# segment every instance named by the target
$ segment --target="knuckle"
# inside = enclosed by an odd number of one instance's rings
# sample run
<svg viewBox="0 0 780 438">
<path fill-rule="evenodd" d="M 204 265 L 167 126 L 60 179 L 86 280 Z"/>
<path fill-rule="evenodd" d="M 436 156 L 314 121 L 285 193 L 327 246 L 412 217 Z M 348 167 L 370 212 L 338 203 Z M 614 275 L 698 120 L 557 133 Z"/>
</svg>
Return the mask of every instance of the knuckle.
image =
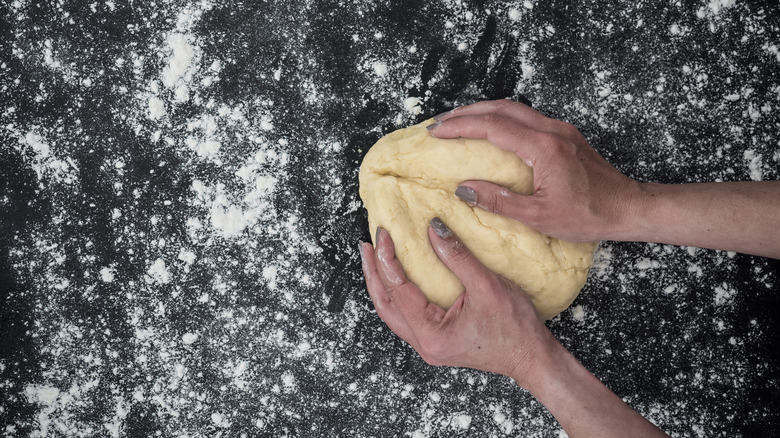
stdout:
<svg viewBox="0 0 780 438">
<path fill-rule="evenodd" d="M 559 121 L 559 128 L 561 132 L 565 135 L 569 137 L 576 137 L 580 135 L 579 131 L 573 124 L 563 121 Z"/>
<path fill-rule="evenodd" d="M 514 107 L 516 103 L 516 102 L 509 100 L 505 99 L 502 99 L 494 101 L 494 109 L 495 111 L 500 113 L 510 109 Z"/>
<path fill-rule="evenodd" d="M 498 112 L 491 112 L 482 116 L 483 122 L 489 129 L 497 129 L 501 127 L 505 119 L 503 115 Z"/>
<path fill-rule="evenodd" d="M 504 188 L 492 190 L 483 193 L 480 197 L 480 203 L 486 210 L 499 213 L 504 211 L 511 196 L 510 192 Z"/>
<path fill-rule="evenodd" d="M 546 133 L 540 135 L 538 141 L 540 145 L 550 157 L 565 157 L 570 156 L 576 153 L 576 149 L 574 144 L 566 139 L 554 134 Z"/>
<path fill-rule="evenodd" d="M 392 303 L 389 295 L 385 294 L 380 296 L 373 297 L 373 304 L 376 311 L 380 318 L 384 320 L 389 309 L 388 308 Z"/>
<path fill-rule="evenodd" d="M 532 204 L 525 207 L 522 212 L 523 216 L 523 222 L 527 225 L 534 229 L 538 229 L 547 222 L 546 213 L 544 210 L 537 205 Z"/>
</svg>

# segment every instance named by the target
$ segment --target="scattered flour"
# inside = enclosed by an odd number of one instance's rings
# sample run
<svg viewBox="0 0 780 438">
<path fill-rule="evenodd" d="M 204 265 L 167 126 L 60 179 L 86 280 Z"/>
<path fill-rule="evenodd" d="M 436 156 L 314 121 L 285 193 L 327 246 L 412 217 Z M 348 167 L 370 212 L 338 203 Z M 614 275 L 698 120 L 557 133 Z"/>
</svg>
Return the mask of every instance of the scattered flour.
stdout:
<svg viewBox="0 0 780 438">
<path fill-rule="evenodd" d="M 571 307 L 571 314 L 572 318 L 578 321 L 583 321 L 585 317 L 585 313 L 584 309 L 582 305 L 576 305 Z"/>
<path fill-rule="evenodd" d="M 716 305 L 722 305 L 730 303 L 732 299 L 736 292 L 725 283 L 714 288 L 715 296 L 714 301 Z"/>
<path fill-rule="evenodd" d="M 484 97 L 475 80 L 449 75 L 444 66 L 473 56 L 489 16 L 499 27 L 485 58 L 486 77 L 494 73 L 505 48 L 512 47 L 517 75 L 508 86 L 540 107 L 591 131 L 587 137 L 610 159 L 610 144 L 633 128 L 649 134 L 642 146 L 620 145 L 637 154 L 639 164 L 624 170 L 645 179 L 776 179 L 780 154 L 750 144 L 750 130 L 774 120 L 779 88 L 765 94 L 735 54 L 724 52 L 717 73 L 696 58 L 673 64 L 674 75 L 645 66 L 635 78 L 628 67 L 633 57 L 592 53 L 588 42 L 622 29 L 647 29 L 644 39 L 623 41 L 639 59 L 653 54 L 653 44 L 685 47 L 698 32 L 725 33 L 736 23 L 764 62 L 775 62 L 780 55 L 767 22 L 743 13 L 748 6 L 731 0 L 701 1 L 695 13 L 672 6 L 682 17 L 651 30 L 657 13 L 623 3 L 614 17 L 596 18 L 582 29 L 588 61 L 576 90 L 557 84 L 538 46 L 562 41 L 562 30 L 534 14 L 547 12 L 545 4 L 530 2 L 489 3 L 485 8 L 450 0 L 435 4 L 442 23 L 436 40 L 446 51 L 424 84 L 419 71 L 431 54 L 431 41 L 394 35 L 387 29 L 335 25 L 337 17 L 315 11 L 316 1 L 292 18 L 281 2 L 273 6 L 265 28 L 212 29 L 200 21 L 219 5 L 206 1 L 153 7 L 136 4 L 123 33 L 151 36 L 141 41 L 152 50 L 130 45 L 112 49 L 107 39 L 93 49 L 108 60 L 99 67 L 81 62 L 68 38 L 39 27 L 27 14 L 27 2 L 10 4 L 14 35 L 12 55 L 21 64 L 45 68 L 46 75 L 26 83 L 29 102 L 50 102 L 47 80 L 84 90 L 107 90 L 109 112 L 98 115 L 118 130 L 97 135 L 84 114 L 92 111 L 89 91 L 74 96 L 60 119 L 43 116 L 32 123 L 17 123 L 10 104 L 0 109 L 2 128 L 33 171 L 38 190 L 52 201 L 53 211 L 45 228 L 15 238 L 13 273 L 33 285 L 23 298 L 33 306 L 34 317 L 27 331 L 42 362 L 35 383 L 0 382 L 3 394 L 19 393 L 36 411 L 32 422 L 7 427 L 7 436 L 125 436 L 141 421 L 151 436 L 329 435 L 325 421 L 337 412 L 345 435 L 380 435 L 369 423 L 349 425 L 349 418 L 371 418 L 390 435 L 437 436 L 469 430 L 475 434 L 545 436 L 561 433 L 539 405 L 504 379 L 466 370 L 431 369 L 391 336 L 367 306 L 359 278 L 354 243 L 340 240 L 339 220 L 360 210 L 353 182 L 360 154 L 371 144 L 355 132 L 379 134 L 379 125 L 404 126 L 445 104 L 451 106 Z M 633 386 L 624 391 L 640 411 L 670 428 L 678 436 L 724 436 L 729 414 L 698 409 L 684 400 L 697 396 L 714 407 L 736 405 L 767 365 L 748 362 L 745 341 L 730 334 L 729 310 L 742 293 L 731 280 L 740 260 L 706 251 L 604 242 L 598 250 L 588 287 L 569 312 L 549 325 L 592 363 L 610 362 L 598 375 L 619 384 L 611 369 L 625 358 L 652 365 L 655 353 L 684 348 L 688 364 L 664 363 L 670 374 L 657 383 L 673 398 L 641 402 L 650 393 Z M 323 54 L 309 52 L 304 43 L 316 25 L 329 28 L 366 55 L 352 63 L 356 76 L 341 83 L 328 77 Z M 364 129 L 322 128 L 348 92 L 389 107 Z M 267 49 L 280 56 L 250 72 L 256 89 L 241 91 L 248 34 L 268 35 Z M 716 314 L 705 323 L 724 338 L 722 344 L 702 345 L 691 339 L 704 325 L 662 333 L 655 328 L 685 321 L 697 312 Z M 712 121 L 722 120 L 714 143 L 666 126 Z M 92 30 L 55 5 L 49 27 L 65 22 L 84 34 Z M 444 103 L 440 90 L 461 78 L 470 83 Z M 106 220 L 113 232 L 106 246 L 89 234 Z M 613 312 L 625 305 L 638 331 L 623 326 Z M 271 97 L 278 88 L 300 96 L 300 106 Z M 654 309 L 630 307 L 636 294 L 654 297 Z M 106 1 L 89 7 L 111 14 L 124 6 Z M 355 4 L 361 22 L 370 22 L 374 7 Z M 99 163 L 84 176 L 78 162 L 85 155 Z M 307 216 L 313 208 L 334 213 L 328 222 Z M 308 193 L 290 191 L 301 175 L 310 183 Z M 717 274 L 724 283 L 701 291 L 701 282 Z M 334 289 L 343 293 L 343 304 L 328 312 Z M 89 198 L 89 183 L 115 197 Z M 773 284 L 771 273 L 758 270 L 755 281 Z M 638 347 L 629 340 L 639 331 L 650 340 Z M 696 292 L 706 297 L 701 310 L 690 303 Z M 13 374 L 12 364 L 0 362 L 3 375 Z M 695 141 L 709 154 L 692 155 Z M 106 311 L 92 316 L 82 306 Z M 619 370 L 637 373 L 629 362 Z M 252 406 L 233 415 L 235 406 Z"/>
<path fill-rule="evenodd" d="M 158 257 L 152 264 L 147 271 L 147 273 L 151 280 L 161 284 L 167 284 L 170 280 L 170 274 L 168 270 L 164 260 Z"/>
<path fill-rule="evenodd" d="M 167 42 L 171 53 L 168 65 L 162 74 L 162 80 L 164 85 L 168 87 L 173 87 L 183 78 L 190 68 L 195 55 L 195 50 L 193 46 L 188 43 L 186 34 L 173 33 L 168 38 Z"/>
<path fill-rule="evenodd" d="M 754 181 L 760 181 L 763 179 L 762 162 L 762 155 L 754 153 L 756 152 L 748 148 L 744 153 L 744 160 L 748 163 L 749 173 L 750 179 Z"/>
<path fill-rule="evenodd" d="M 453 420 L 458 429 L 469 429 L 471 425 L 472 419 L 473 418 L 469 415 L 465 414 L 460 414 L 455 416 Z"/>
<path fill-rule="evenodd" d="M 409 97 L 404 100 L 404 109 L 408 112 L 414 115 L 418 115 L 422 113 L 422 100 L 417 97 Z"/>
</svg>

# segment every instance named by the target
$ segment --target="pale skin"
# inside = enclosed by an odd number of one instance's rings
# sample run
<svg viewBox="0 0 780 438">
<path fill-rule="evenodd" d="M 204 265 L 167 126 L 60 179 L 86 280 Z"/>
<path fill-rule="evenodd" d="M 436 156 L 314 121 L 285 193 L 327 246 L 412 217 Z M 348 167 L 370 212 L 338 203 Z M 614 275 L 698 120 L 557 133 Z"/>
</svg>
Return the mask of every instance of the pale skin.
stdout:
<svg viewBox="0 0 780 438">
<path fill-rule="evenodd" d="M 464 106 L 436 117 L 437 123 L 428 127 L 431 135 L 442 138 L 484 138 L 503 149 L 516 154 L 534 168 L 534 194 L 522 196 L 485 181 L 464 181 L 457 194 L 474 206 L 514 218 L 549 235 L 573 241 L 618 240 L 652 242 L 726 250 L 780 259 L 780 181 L 685 184 L 675 185 L 636 182 L 619 172 L 593 149 L 573 125 L 548 118 L 520 103 L 503 100 Z M 366 285 L 378 315 L 430 364 L 473 368 L 506 375 L 526 389 L 550 410 L 570 437 L 663 436 L 667 435 L 632 409 L 591 374 L 551 335 L 523 290 L 485 268 L 441 221 L 433 220 L 428 235 L 432 247 L 442 261 L 464 284 L 466 291 L 448 311 L 428 302 L 417 287 L 407 279 L 395 254 L 389 231 L 377 231 L 376 246 L 360 243 Z"/>
<path fill-rule="evenodd" d="M 628 430 L 631 437 L 663 437 L 667 435 L 627 405 L 584 367 L 557 341 L 537 314 L 528 296 L 514 284 L 492 272 L 479 262 L 452 232 L 430 227 L 428 234 L 432 247 L 442 261 L 464 284 L 466 292 L 447 310 L 428 302 L 418 287 L 407 279 L 400 263 L 395 257 L 393 242 L 387 231 L 378 230 L 375 249 L 371 244 L 361 243 L 360 248 L 366 285 L 377 313 L 393 331 L 407 342 L 431 365 L 474 368 L 508 376 L 536 397 L 555 417 L 570 437 L 625 437 Z"/>
<path fill-rule="evenodd" d="M 429 128 L 431 135 L 441 138 L 485 138 L 500 148 L 515 153 L 534 168 L 534 193 L 529 196 L 517 195 L 486 181 L 464 181 L 461 186 L 474 190 L 477 206 L 518 220 L 551 236 L 576 241 L 618 240 L 662 243 L 731 251 L 780 259 L 780 181 L 673 184 L 640 183 L 622 174 L 596 152 L 573 125 L 548 118 L 522 104 L 506 100 L 482 102 L 455 109 L 436 118 L 438 123 Z"/>
</svg>

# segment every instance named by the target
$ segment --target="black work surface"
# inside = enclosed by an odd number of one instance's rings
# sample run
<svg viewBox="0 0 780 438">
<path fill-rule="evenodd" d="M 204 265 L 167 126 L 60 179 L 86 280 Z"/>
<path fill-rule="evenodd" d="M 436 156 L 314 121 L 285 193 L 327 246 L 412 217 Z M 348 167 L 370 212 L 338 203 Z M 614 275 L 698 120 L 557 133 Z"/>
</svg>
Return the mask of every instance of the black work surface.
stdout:
<svg viewBox="0 0 780 438">
<path fill-rule="evenodd" d="M 780 40 L 778 4 L 721 0 L 673 2 L 313 1 L 259 2 L 37 2 L 18 0 L 0 8 L 0 258 L 0 427 L 5 436 L 502 436 L 558 437 L 561 429 L 540 404 L 506 378 L 470 370 L 430 367 L 386 328 L 373 311 L 361 278 L 356 242 L 367 237 L 367 223 L 358 195 L 357 174 L 361 157 L 381 135 L 464 103 L 495 98 L 526 99 L 543 113 L 574 123 L 606 158 L 634 179 L 671 183 L 779 178 L 780 160 Z M 674 436 L 771 436 L 778 427 L 777 298 L 780 281 L 777 262 L 738 254 L 663 245 L 603 242 L 587 284 L 572 308 L 548 323 L 553 333 L 595 374 L 636 409 Z"/>
</svg>

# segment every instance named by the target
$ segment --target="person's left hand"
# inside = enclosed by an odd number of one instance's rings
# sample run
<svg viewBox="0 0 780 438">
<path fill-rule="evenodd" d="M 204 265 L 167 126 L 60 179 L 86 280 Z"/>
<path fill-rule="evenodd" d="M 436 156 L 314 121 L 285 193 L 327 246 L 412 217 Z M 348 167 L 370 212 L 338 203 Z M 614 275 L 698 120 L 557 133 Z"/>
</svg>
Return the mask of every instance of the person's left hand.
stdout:
<svg viewBox="0 0 780 438">
<path fill-rule="evenodd" d="M 430 364 L 473 368 L 510 376 L 526 389 L 530 379 L 534 379 L 537 353 L 558 343 L 538 316 L 530 299 L 518 286 L 487 269 L 439 219 L 433 219 L 428 231 L 430 242 L 437 255 L 464 285 L 466 290 L 447 311 L 437 305 L 429 303 L 417 286 L 408 280 L 399 261 L 395 256 L 393 243 L 388 231 L 378 230 L 376 236 L 376 249 L 367 243 L 361 243 L 361 253 L 366 284 L 377 313 L 394 332 L 406 341 Z"/>
<path fill-rule="evenodd" d="M 580 364 L 552 335 L 538 316 L 528 296 L 516 285 L 490 271 L 476 259 L 456 236 L 439 219 L 433 219 L 428 231 L 430 242 L 439 257 L 464 285 L 466 290 L 447 311 L 427 301 L 417 286 L 407 279 L 399 260 L 395 258 L 393 243 L 387 231 L 377 230 L 375 247 L 363 242 L 360 247 L 367 287 L 378 314 L 394 332 L 405 340 L 430 364 L 466 367 L 507 375 L 537 398 L 556 418 L 570 437 L 621 437 L 626 435 L 640 437 L 666 437 L 663 432 L 632 409 Z"/>
</svg>

